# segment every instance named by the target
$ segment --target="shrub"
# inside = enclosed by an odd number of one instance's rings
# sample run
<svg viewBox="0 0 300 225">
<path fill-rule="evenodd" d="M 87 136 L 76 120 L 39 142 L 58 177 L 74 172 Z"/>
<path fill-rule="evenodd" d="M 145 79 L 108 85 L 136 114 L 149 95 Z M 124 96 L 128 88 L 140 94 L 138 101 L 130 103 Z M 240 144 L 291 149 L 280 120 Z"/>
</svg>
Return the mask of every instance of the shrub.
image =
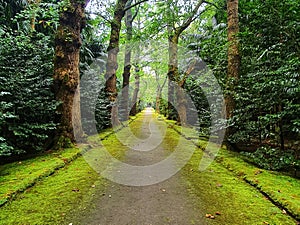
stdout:
<svg viewBox="0 0 300 225">
<path fill-rule="evenodd" d="M 276 170 L 274 171 L 291 169 L 291 168 L 295 169 L 300 166 L 300 161 L 296 158 L 295 153 L 293 150 L 287 150 L 283 151 L 278 148 L 274 148 L 269 146 L 262 146 L 252 153 L 248 152 L 241 152 L 241 154 L 247 157 L 247 159 L 260 167 L 269 170 Z"/>
<path fill-rule="evenodd" d="M 0 40 L 0 101 L 0 156 L 4 156 L 17 155 L 23 153 L 31 153 L 43 150 L 46 141 L 56 127 L 54 121 L 55 111 L 57 104 L 51 91 L 53 67 L 53 49 L 50 43 L 49 37 L 42 34 L 38 34 L 26 35 L 20 32 L 18 35 L 8 33 L 2 34 Z"/>
</svg>

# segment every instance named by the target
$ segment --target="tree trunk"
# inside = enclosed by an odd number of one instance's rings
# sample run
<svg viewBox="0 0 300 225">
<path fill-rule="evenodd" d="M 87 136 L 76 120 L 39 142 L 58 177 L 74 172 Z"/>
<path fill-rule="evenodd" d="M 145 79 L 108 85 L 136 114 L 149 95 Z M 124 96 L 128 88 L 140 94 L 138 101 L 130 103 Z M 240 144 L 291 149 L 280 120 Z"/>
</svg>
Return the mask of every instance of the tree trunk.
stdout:
<svg viewBox="0 0 300 225">
<path fill-rule="evenodd" d="M 186 105 L 186 101 L 182 85 L 181 84 L 181 79 L 179 74 L 178 65 L 178 49 L 179 33 L 175 33 L 175 34 L 169 37 L 169 57 L 168 76 L 169 80 L 168 99 L 168 110 L 174 115 L 171 115 L 172 119 L 176 119 L 178 123 L 184 126 L 185 126 L 187 122 Z M 176 106 L 176 108 L 173 107 Z"/>
<path fill-rule="evenodd" d="M 178 42 L 179 36 L 175 35 L 170 35 L 169 38 L 169 47 L 168 49 L 169 53 L 168 74 L 168 115 L 167 115 L 169 119 L 178 119 L 176 110 L 175 89 L 175 84 L 178 79 L 179 75 L 178 66 Z"/>
<path fill-rule="evenodd" d="M 187 99 L 186 99 L 183 87 L 176 85 L 176 93 L 177 107 L 178 115 L 177 122 L 182 126 L 186 126 L 187 124 Z"/>
<path fill-rule="evenodd" d="M 109 45 L 107 50 L 108 52 L 108 58 L 106 66 L 106 75 L 105 73 L 106 85 L 105 90 L 108 96 L 110 102 L 109 113 L 111 116 L 111 123 L 113 127 L 120 124 L 118 116 L 118 108 L 116 100 L 117 100 L 117 89 L 116 84 L 117 82 L 116 73 L 118 66 L 117 61 L 117 57 L 119 50 L 119 44 L 121 24 L 122 19 L 125 15 L 125 11 L 124 11 L 127 0 L 118 0 L 115 8 L 114 15 L 113 19 L 111 23 L 111 31 Z"/>
<path fill-rule="evenodd" d="M 228 50 L 228 64 L 227 79 L 226 88 L 227 92 L 225 96 L 226 116 L 227 121 L 232 118 L 235 107 L 235 98 L 234 100 L 235 87 L 238 83 L 239 75 L 240 61 L 239 48 L 238 39 L 237 35 L 239 31 L 238 6 L 238 0 L 227 0 L 228 26 L 228 41 L 229 45 Z M 233 127 L 229 126 L 226 131 L 225 137 L 227 138 L 234 133 Z"/>
<path fill-rule="evenodd" d="M 168 77 L 166 77 L 162 85 L 160 85 L 159 80 L 160 82 L 159 74 L 155 71 L 157 86 L 156 104 L 155 105 L 156 113 L 160 114 L 160 106 L 162 95 L 162 91 L 166 83 Z"/>
<path fill-rule="evenodd" d="M 56 98 L 61 104 L 58 107 L 57 111 L 59 115 L 59 124 L 54 141 L 54 148 L 58 149 L 59 148 L 70 147 L 75 141 L 73 124 L 76 129 L 77 138 L 83 136 L 83 133 L 81 125 L 80 108 L 80 101 L 77 99 L 74 103 L 75 94 L 79 97 L 79 89 L 77 89 L 79 82 L 79 56 L 81 44 L 82 44 L 80 36 L 81 31 L 84 25 L 84 12 L 85 4 L 82 4 L 82 0 L 70 0 L 70 7 L 60 15 L 60 25 L 58 28 L 55 40 L 54 78 L 54 90 Z"/>
<path fill-rule="evenodd" d="M 136 65 L 135 70 L 135 87 L 132 99 L 132 104 L 131 104 L 132 106 L 130 111 L 130 115 L 133 116 L 137 114 L 138 110 L 137 109 L 138 105 L 137 101 L 138 103 L 138 96 L 140 85 L 140 74 L 139 76 L 140 69 L 138 65 Z"/>
<path fill-rule="evenodd" d="M 131 48 L 130 43 L 132 39 L 132 29 L 133 31 L 132 25 L 133 21 L 132 14 L 132 10 L 130 9 L 126 11 L 125 19 L 126 17 L 126 29 L 127 27 L 126 40 L 127 42 L 125 48 L 125 57 L 124 64 L 123 81 L 122 92 L 120 108 L 119 110 L 122 110 L 121 115 L 121 121 L 125 121 L 129 119 L 129 82 L 130 78 L 131 60 Z M 127 7 L 131 6 L 132 0 L 129 0 L 126 5 L 126 7 Z"/>
</svg>

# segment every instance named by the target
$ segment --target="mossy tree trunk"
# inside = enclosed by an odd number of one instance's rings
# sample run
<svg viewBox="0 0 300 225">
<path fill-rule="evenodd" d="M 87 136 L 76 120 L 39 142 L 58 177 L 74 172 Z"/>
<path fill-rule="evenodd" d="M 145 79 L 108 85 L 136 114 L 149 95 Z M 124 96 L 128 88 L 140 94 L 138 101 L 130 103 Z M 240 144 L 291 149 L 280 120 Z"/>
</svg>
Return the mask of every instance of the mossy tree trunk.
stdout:
<svg viewBox="0 0 300 225">
<path fill-rule="evenodd" d="M 55 149 L 67 147 L 75 143 L 75 136 L 74 132 L 76 133 L 76 137 L 82 137 L 83 133 L 81 125 L 79 89 L 78 90 L 79 83 L 79 58 L 80 48 L 82 44 L 80 35 L 81 31 L 85 24 L 85 17 L 84 10 L 88 0 L 84 1 L 80 0 L 70 0 L 70 5 L 65 12 L 60 13 L 60 24 L 57 31 L 55 39 L 54 77 L 54 90 L 56 98 L 60 103 L 57 109 L 58 115 L 58 120 L 59 124 L 53 144 Z"/>
<path fill-rule="evenodd" d="M 122 92 L 120 108 L 122 110 L 121 117 L 121 121 L 125 121 L 129 119 L 129 85 L 131 65 L 131 48 L 130 43 L 132 39 L 133 25 L 133 20 L 132 9 L 130 9 L 126 11 L 125 18 L 125 22 L 127 31 L 126 36 L 126 40 L 127 42 L 125 48 L 125 55 L 124 64 L 123 79 Z M 126 5 L 126 7 L 130 7 L 133 0 L 129 0 Z"/>
<path fill-rule="evenodd" d="M 179 35 L 170 34 L 169 37 L 169 46 L 168 51 L 169 55 L 168 70 L 168 75 L 167 73 L 168 79 L 168 118 L 171 119 L 177 119 L 179 118 L 173 114 L 177 115 L 176 110 L 175 89 L 175 83 L 179 76 L 178 65 L 178 45 Z"/>
<path fill-rule="evenodd" d="M 132 106 L 130 111 L 130 115 L 133 116 L 135 116 L 136 115 L 138 111 L 137 106 L 138 108 L 138 95 L 140 87 L 140 68 L 138 64 L 135 67 L 135 86 L 133 95 L 132 100 L 132 104 L 131 104 Z"/>
<path fill-rule="evenodd" d="M 105 72 L 106 85 L 105 90 L 108 96 L 110 103 L 109 112 L 108 112 L 111 116 L 111 125 L 114 126 L 121 124 L 118 117 L 118 108 L 116 100 L 117 100 L 117 86 L 116 88 L 117 81 L 116 72 L 118 67 L 117 58 L 119 51 L 119 44 L 121 24 L 122 19 L 125 14 L 125 6 L 128 0 L 118 0 L 115 7 L 114 15 L 113 19 L 111 23 L 111 29 L 109 45 L 107 50 L 108 52 L 108 58 L 106 66 L 106 74 Z"/>
<path fill-rule="evenodd" d="M 237 36 L 239 31 L 238 4 L 238 0 L 227 0 L 227 10 L 228 16 L 227 20 L 228 26 L 227 24 L 228 40 L 229 45 L 228 48 L 228 68 L 227 73 L 226 92 L 225 97 L 226 115 L 226 119 L 229 120 L 233 117 L 235 106 L 235 98 L 234 100 L 235 87 L 237 86 L 239 77 L 240 62 L 239 45 Z M 225 137 L 227 138 L 234 133 L 233 127 L 229 126 L 226 131 Z"/>
</svg>

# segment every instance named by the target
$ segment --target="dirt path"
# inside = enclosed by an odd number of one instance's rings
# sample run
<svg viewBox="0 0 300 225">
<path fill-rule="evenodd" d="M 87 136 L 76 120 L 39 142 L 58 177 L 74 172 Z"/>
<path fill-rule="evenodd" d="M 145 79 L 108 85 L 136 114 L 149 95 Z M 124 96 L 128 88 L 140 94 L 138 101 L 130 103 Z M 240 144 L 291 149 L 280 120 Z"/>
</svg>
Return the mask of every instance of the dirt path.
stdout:
<svg viewBox="0 0 300 225">
<path fill-rule="evenodd" d="M 140 186 L 135 182 L 146 183 L 149 181 L 149 175 L 144 171 L 134 170 L 126 169 L 119 165 L 111 167 L 110 173 L 119 178 L 123 184 L 131 182 L 137 186 L 129 186 L 111 182 L 110 181 L 105 195 L 94 202 L 94 210 L 88 215 L 84 215 L 80 224 L 120 225 L 163 225 L 170 224 L 174 225 L 191 224 L 205 224 L 203 220 L 203 215 L 198 208 L 194 207 L 193 201 L 188 194 L 184 183 L 179 173 L 162 182 L 151 185 L 144 186 Z M 138 166 L 143 166 L 152 165 L 159 162 L 170 154 L 170 150 L 165 148 L 162 138 L 165 132 L 166 126 L 163 122 L 153 119 L 152 111 L 148 111 L 143 116 L 143 123 L 134 141 L 129 134 L 127 141 L 130 148 L 126 153 L 124 162 L 131 165 Z M 124 171 L 120 176 L 120 171 Z M 99 193 L 100 197 L 103 194 Z"/>
</svg>

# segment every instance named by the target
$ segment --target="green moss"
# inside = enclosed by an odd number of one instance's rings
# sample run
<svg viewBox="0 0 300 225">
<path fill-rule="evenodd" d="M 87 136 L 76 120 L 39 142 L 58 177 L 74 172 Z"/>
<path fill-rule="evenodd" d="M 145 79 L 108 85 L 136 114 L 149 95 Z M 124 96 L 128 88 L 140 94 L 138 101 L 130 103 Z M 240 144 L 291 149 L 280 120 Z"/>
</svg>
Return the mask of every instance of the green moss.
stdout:
<svg viewBox="0 0 300 225">
<path fill-rule="evenodd" d="M 18 193 L 23 192 L 27 188 L 33 186 L 38 180 L 48 176 L 53 173 L 58 169 L 63 167 L 69 162 L 80 155 L 80 149 L 65 149 L 67 150 L 55 152 L 47 154 L 31 159 L 20 162 L 11 163 L 6 165 L 0 166 L 0 205 L 2 205 L 11 199 L 15 197 Z"/>
<path fill-rule="evenodd" d="M 300 180 L 277 172 L 269 171 L 258 168 L 246 162 L 242 159 L 238 153 L 230 152 L 224 149 L 221 149 L 218 154 L 217 161 L 226 168 L 236 174 L 243 174 L 242 177 L 245 181 L 258 188 L 262 192 L 264 193 L 280 206 L 286 208 L 295 218 L 300 219 L 300 197 L 299 193 L 300 185 Z"/>
<path fill-rule="evenodd" d="M 203 216 L 204 218 L 206 213 L 214 215 L 216 212 L 220 212 L 221 216 L 216 216 L 216 220 L 209 220 L 209 224 L 264 224 L 265 221 L 269 224 L 295 224 L 296 221 L 284 214 L 282 212 L 279 208 L 275 206 L 258 191 L 245 183 L 242 179 L 232 176 L 232 173 L 227 170 L 216 162 L 213 162 L 206 171 L 202 172 L 198 171 L 199 161 L 202 155 L 202 153 L 199 149 L 193 156 L 190 162 L 186 166 L 182 172 L 183 176 L 187 178 L 188 189 L 191 195 L 196 197 L 202 201 L 196 202 L 205 214 Z"/>
<path fill-rule="evenodd" d="M 96 187 L 103 188 L 104 186 L 104 181 L 100 179 L 97 173 L 92 170 L 83 158 L 79 158 L 68 166 L 60 170 L 53 175 L 39 182 L 33 187 L 28 189 L 23 193 L 18 195 L 15 200 L 0 208 L 0 224 L 68 224 L 72 222 L 70 218 L 73 218 L 74 210 L 77 212 L 85 210 L 92 196 L 93 192 L 92 186 L 96 184 Z M 70 220 L 70 222 L 65 222 L 66 220 Z M 69 214 L 68 218 L 65 217 Z"/>
</svg>

